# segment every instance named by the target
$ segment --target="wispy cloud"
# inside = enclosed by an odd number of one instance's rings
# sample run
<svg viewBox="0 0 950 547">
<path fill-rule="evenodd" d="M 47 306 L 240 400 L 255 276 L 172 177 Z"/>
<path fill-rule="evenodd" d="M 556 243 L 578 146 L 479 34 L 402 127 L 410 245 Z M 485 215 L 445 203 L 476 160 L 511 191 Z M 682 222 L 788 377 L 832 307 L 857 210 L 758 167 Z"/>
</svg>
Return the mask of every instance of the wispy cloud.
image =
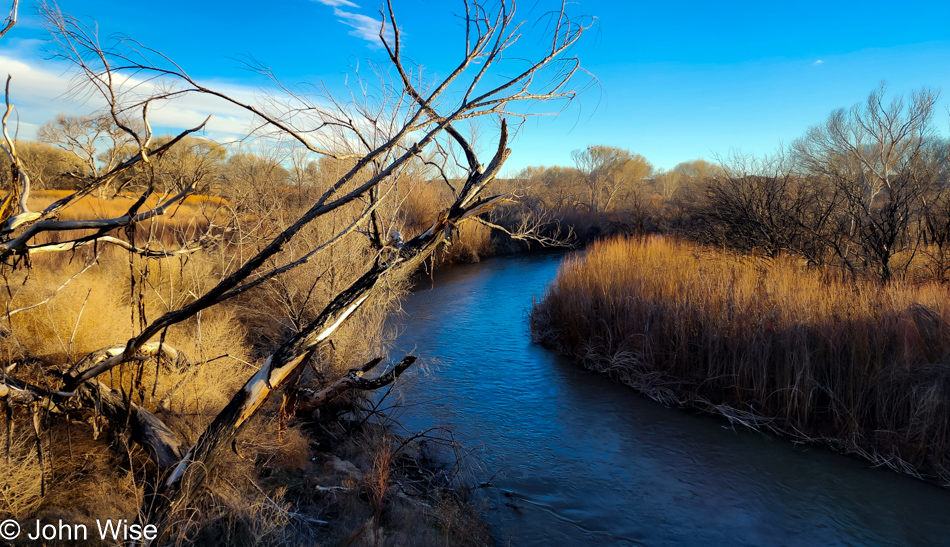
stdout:
<svg viewBox="0 0 950 547">
<path fill-rule="evenodd" d="M 32 59 L 26 60 L 16 51 L 0 51 L 0 66 L 12 75 L 11 90 L 11 101 L 16 105 L 18 138 L 33 139 L 39 126 L 62 111 L 80 115 L 102 108 L 106 103 L 95 94 L 76 94 L 72 92 L 74 81 L 73 74 L 66 65 L 52 62 L 38 62 Z M 189 95 L 181 99 L 161 103 L 153 110 L 150 119 L 155 130 L 160 133 L 173 132 L 200 124 L 210 113 L 214 115 L 206 128 L 208 136 L 220 140 L 229 141 L 246 134 L 252 122 L 248 113 L 239 108 L 204 95 Z M 255 87 L 233 85 L 215 85 L 225 92 L 246 102 L 253 102 L 260 91 Z M 157 83 L 118 78 L 119 82 L 127 89 L 134 89 L 139 93 L 148 93 L 157 90 Z"/>
<path fill-rule="evenodd" d="M 823 60 L 819 59 L 813 63 L 811 64 L 814 66 L 820 65 L 823 64 Z"/>
<path fill-rule="evenodd" d="M 339 21 L 353 28 L 349 33 L 351 35 L 367 41 L 370 48 L 378 48 L 383 46 L 379 36 L 382 21 L 362 14 L 348 12 L 338 9 L 334 9 L 334 15 L 341 18 Z M 387 28 L 387 39 L 391 36 L 391 31 Z"/>
<path fill-rule="evenodd" d="M 345 6 L 355 8 L 359 8 L 360 6 L 354 3 L 347 0 L 314 0 L 321 4 L 333 7 Z"/>
<path fill-rule="evenodd" d="M 383 45 L 378 34 L 384 21 L 358 12 L 342 10 L 341 6 L 350 8 L 361 9 L 359 5 L 347 0 L 314 0 L 320 4 L 333 7 L 333 13 L 340 22 L 352 28 L 348 33 L 367 42 L 367 46 L 373 49 L 379 49 Z M 392 30 L 387 27 L 386 34 L 387 40 L 392 38 Z"/>
</svg>

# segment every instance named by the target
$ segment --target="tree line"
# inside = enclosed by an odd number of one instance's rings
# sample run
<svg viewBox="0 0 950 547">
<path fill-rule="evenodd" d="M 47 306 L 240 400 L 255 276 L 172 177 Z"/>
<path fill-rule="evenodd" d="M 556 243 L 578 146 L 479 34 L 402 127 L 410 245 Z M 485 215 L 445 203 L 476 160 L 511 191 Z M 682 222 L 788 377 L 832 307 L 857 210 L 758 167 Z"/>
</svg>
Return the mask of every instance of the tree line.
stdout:
<svg viewBox="0 0 950 547">
<path fill-rule="evenodd" d="M 884 282 L 908 274 L 950 281 L 950 146 L 934 127 L 936 93 L 926 89 L 888 101 L 883 84 L 862 103 L 835 111 L 787 147 L 765 156 L 734 154 L 711 161 L 700 159 L 682 162 L 670 170 L 657 169 L 644 156 L 619 147 L 595 144 L 571 153 L 572 166 L 526 167 L 513 178 L 498 182 L 519 199 L 494 212 L 495 227 L 521 233 L 541 225 L 541 234 L 574 232 L 575 237 L 588 240 L 614 232 L 674 234 L 700 242 L 773 257 L 783 254 L 798 255 L 812 265 L 838 267 L 853 275 L 869 275 Z M 232 150 L 209 139 L 187 136 L 151 164 L 152 172 L 134 168 L 98 190 L 138 192 L 147 185 L 170 194 L 189 187 L 198 193 L 226 197 L 238 212 L 259 212 L 263 204 L 306 199 L 306 195 L 328 186 L 355 163 L 325 155 L 316 158 L 274 145 Z M 134 155 L 138 148 L 108 115 L 70 116 L 62 113 L 39 128 L 36 141 L 18 144 L 20 159 L 31 173 L 35 189 L 75 190 L 84 179 L 108 172 Z M 403 185 L 398 229 L 411 232 L 423 230 L 435 210 L 449 201 L 438 171 L 424 158 L 417 158 L 401 174 Z M 157 137 L 156 144 L 168 143 L 173 136 Z M 0 174 L 9 185 L 9 171 Z"/>
<path fill-rule="evenodd" d="M 939 94 L 926 89 L 888 100 L 883 83 L 863 103 L 833 111 L 824 122 L 814 125 L 789 146 L 767 155 L 755 156 L 738 153 L 709 162 L 701 159 L 681 163 L 669 171 L 657 171 L 643 156 L 618 147 L 593 145 L 572 154 L 573 166 L 529 167 L 520 172 L 512 184 L 525 190 L 519 213 L 536 215 L 547 210 L 579 232 L 596 236 L 613 231 L 674 234 L 697 241 L 773 258 L 783 254 L 798 256 L 812 265 L 839 268 L 854 276 L 869 276 L 885 282 L 908 275 L 950 281 L 950 143 L 935 130 L 933 110 Z"/>
<path fill-rule="evenodd" d="M 123 190 L 133 194 L 151 183 L 159 192 L 177 192 L 190 187 L 194 193 L 207 195 L 236 194 L 236 187 L 258 185 L 302 187 L 307 186 L 326 186 L 345 166 L 336 158 L 304 156 L 298 151 L 277 146 L 245 146 L 232 149 L 211 139 L 186 135 L 166 152 L 150 161 L 153 173 L 146 173 L 141 166 L 112 179 L 99 192 Z M 61 113 L 40 127 L 35 141 L 17 142 L 18 158 L 30 173 L 33 188 L 39 190 L 77 190 L 89 178 L 98 178 L 134 156 L 138 151 L 135 141 L 107 114 L 71 115 Z M 154 137 L 154 145 L 160 146 L 172 141 L 174 134 Z M 4 169 L 2 182 L 9 184 L 10 173 Z"/>
</svg>

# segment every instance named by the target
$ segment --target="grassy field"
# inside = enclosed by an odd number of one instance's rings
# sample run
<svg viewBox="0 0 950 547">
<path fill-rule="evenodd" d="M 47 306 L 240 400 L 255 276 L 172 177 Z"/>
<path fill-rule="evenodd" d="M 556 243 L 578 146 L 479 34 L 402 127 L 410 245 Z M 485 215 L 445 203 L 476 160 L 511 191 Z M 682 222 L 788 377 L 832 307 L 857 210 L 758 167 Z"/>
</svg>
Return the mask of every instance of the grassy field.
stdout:
<svg viewBox="0 0 950 547">
<path fill-rule="evenodd" d="M 852 282 L 837 275 L 804 268 L 790 258 L 765 261 L 661 238 L 613 239 L 593 244 L 583 258 L 567 259 L 544 296 L 531 311 L 533 338 L 666 404 L 700 408 L 754 428 L 772 431 L 799 441 L 822 443 L 907 473 L 950 485 L 950 294 L 942 284 Z"/>
</svg>

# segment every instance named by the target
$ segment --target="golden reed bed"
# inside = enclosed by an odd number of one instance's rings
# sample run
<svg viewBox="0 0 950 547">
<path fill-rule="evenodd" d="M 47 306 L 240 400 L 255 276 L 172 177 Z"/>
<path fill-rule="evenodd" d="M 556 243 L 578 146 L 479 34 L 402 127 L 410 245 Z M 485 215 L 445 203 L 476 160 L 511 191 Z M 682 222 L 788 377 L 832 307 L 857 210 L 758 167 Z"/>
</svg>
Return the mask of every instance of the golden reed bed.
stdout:
<svg viewBox="0 0 950 547">
<path fill-rule="evenodd" d="M 788 257 L 768 262 L 662 238 L 640 240 L 617 238 L 593 244 L 584 256 L 567 259 L 541 301 L 535 303 L 531 316 L 533 337 L 540 342 L 579 359 L 585 366 L 608 374 L 664 403 L 702 408 L 759 429 L 768 429 L 799 441 L 820 442 L 878 463 L 948 485 L 950 481 L 950 364 L 950 293 L 945 285 L 933 284 L 854 282 L 837 275 L 804 268 Z"/>
</svg>

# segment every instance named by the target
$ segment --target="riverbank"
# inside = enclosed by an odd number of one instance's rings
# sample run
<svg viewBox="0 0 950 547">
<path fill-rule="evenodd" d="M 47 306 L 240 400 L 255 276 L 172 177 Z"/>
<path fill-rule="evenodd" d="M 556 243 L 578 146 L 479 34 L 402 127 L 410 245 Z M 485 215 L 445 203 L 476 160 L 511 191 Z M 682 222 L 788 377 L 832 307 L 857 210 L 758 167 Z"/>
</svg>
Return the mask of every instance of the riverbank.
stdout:
<svg viewBox="0 0 950 547">
<path fill-rule="evenodd" d="M 549 252 L 553 249 L 565 250 L 582 248 L 598 240 L 623 235 L 644 233 L 645 227 L 637 223 L 629 214 L 613 212 L 609 213 L 569 212 L 556 216 L 534 213 L 517 202 L 498 207 L 489 218 L 489 224 L 469 223 L 464 225 L 448 244 L 440 248 L 434 255 L 435 266 L 463 263 L 476 263 L 485 258 L 540 252 Z M 428 224 L 414 227 L 418 232 L 427 229 Z"/>
<path fill-rule="evenodd" d="M 943 363 L 950 350 L 950 295 L 939 285 L 855 283 L 803 268 L 785 259 L 765 263 L 666 239 L 614 239 L 589 246 L 585 258 L 567 258 L 542 300 L 535 303 L 530 319 L 534 339 L 665 404 L 698 408 L 756 429 L 772 431 L 798 441 L 826 444 L 839 451 L 860 455 L 872 462 L 945 485 L 950 481 L 950 366 Z"/>
<path fill-rule="evenodd" d="M 318 413 L 295 404 L 304 394 L 322 390 L 374 357 L 385 354 L 382 326 L 405 292 L 405 279 L 391 275 L 382 291 L 334 334 L 335 344 L 323 349 L 282 397 L 271 397 L 223 453 L 192 503 L 169 521 L 169 542 L 203 545 L 347 544 L 352 545 L 492 545 L 486 526 L 457 483 L 448 482 L 424 445 L 400 436 L 387 417 L 372 413 L 366 394 L 349 393 Z M 250 253 L 251 243 L 230 240 L 183 260 L 131 258 L 126 250 L 106 245 L 31 257 L 33 270 L 11 272 L 3 307 L 14 312 L 0 328 L 3 369 L 36 384 L 61 388 L 65 371 L 82 356 L 116 343 L 116 333 L 128 332 L 130 321 L 157 317 L 187 305 L 233 266 L 234 257 Z M 176 447 L 191 447 L 279 345 L 322 312 L 331 297 L 359 277 L 366 265 L 369 241 L 351 238 L 328 254 L 298 266 L 294 274 L 259 290 L 247 292 L 163 333 L 160 341 L 182 358 L 120 367 L 103 377 L 98 389 L 120 401 L 132 401 L 166 428 Z M 127 412 L 108 414 L 98 402 L 89 408 L 68 407 L 68 420 L 60 410 L 36 422 L 25 409 L 11 407 L 0 442 L 0 520 L 67 522 L 94 530 L 96 518 L 135 521 L 145 499 L 165 468 L 138 445 Z M 148 235 L 172 249 L 186 243 L 203 222 L 224 214 L 223 199 L 194 195 L 169 218 L 162 217 L 149 225 Z M 90 216 L 119 216 L 130 208 L 90 196 L 78 203 Z M 37 192 L 38 208 L 58 197 L 58 192 Z M 307 234 L 314 240 L 325 227 L 313 226 Z M 254 224 L 239 215 L 233 222 Z"/>
<path fill-rule="evenodd" d="M 472 492 L 489 507 L 485 514 L 498 544 L 532 547 L 555 545 L 679 546 L 711 545 L 811 547 L 815 545 L 941 545 L 947 536 L 944 516 L 950 509 L 949 491 L 815 446 L 795 444 L 727 425 L 723 419 L 691 411 L 664 407 L 531 341 L 526 314 L 534 295 L 541 295 L 568 253 L 514 255 L 440 268 L 408 293 L 391 329 L 400 332 L 390 351 L 418 355 L 419 363 L 408 370 L 388 401 L 398 397 L 408 402 L 397 417 L 408 432 L 419 432 L 438 425 L 450 428 L 458 442 L 472 452 L 468 484 L 487 485 Z"/>
</svg>

